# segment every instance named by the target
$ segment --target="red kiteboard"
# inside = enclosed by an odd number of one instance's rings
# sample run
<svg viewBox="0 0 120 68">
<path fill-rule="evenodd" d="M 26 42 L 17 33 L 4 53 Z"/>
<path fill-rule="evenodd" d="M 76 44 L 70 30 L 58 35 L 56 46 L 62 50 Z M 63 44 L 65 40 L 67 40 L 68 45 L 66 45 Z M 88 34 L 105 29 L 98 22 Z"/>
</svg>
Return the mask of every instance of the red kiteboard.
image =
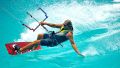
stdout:
<svg viewBox="0 0 120 68">
<path fill-rule="evenodd" d="M 12 42 L 14 43 L 10 43 L 6 44 L 6 46 L 7 50 L 10 55 L 17 55 L 17 53 L 15 49 L 13 47 L 14 44 L 16 44 L 21 47 L 23 47 L 31 42 Z M 28 49 L 25 51 L 21 52 L 22 54 L 28 52 L 35 51 L 36 50 L 40 50 L 41 48 L 41 46 L 39 44 L 37 47 L 31 50 L 32 49 Z"/>
</svg>

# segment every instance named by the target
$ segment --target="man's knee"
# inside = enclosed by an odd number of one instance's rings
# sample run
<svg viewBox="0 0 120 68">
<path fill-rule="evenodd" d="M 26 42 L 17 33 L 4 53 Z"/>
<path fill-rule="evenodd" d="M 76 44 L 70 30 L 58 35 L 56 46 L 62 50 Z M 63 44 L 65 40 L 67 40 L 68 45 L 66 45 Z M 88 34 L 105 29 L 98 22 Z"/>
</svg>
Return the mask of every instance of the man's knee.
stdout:
<svg viewBox="0 0 120 68">
<path fill-rule="evenodd" d="M 42 39 L 43 38 L 43 34 L 38 34 L 37 40 Z"/>
</svg>

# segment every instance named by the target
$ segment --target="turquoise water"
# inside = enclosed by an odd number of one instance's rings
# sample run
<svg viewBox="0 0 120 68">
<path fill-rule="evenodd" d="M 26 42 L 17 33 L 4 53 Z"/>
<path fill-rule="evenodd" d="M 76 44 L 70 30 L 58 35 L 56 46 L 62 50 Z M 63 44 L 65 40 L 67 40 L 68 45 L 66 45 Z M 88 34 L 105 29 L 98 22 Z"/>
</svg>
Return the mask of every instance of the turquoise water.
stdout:
<svg viewBox="0 0 120 68">
<path fill-rule="evenodd" d="M 120 4 L 119 0 L 59 0 L 61 1 L 55 0 L 1 0 L 0 3 L 0 60 L 0 64 L 1 68 L 31 68 L 35 67 L 40 68 L 119 68 L 120 66 L 120 38 L 119 39 L 120 33 Z M 34 27 L 39 24 L 29 16 L 25 13 L 28 11 L 38 20 L 42 20 L 44 18 L 44 14 L 40 11 L 35 9 L 39 8 L 37 7 L 40 7 L 44 9 L 48 15 L 50 17 L 45 21 L 52 23 L 61 23 L 65 21 L 63 20 L 69 19 L 73 22 L 74 30 L 74 39 L 76 43 L 78 48 L 85 57 L 86 58 L 83 58 L 77 55 L 72 48 L 69 42 L 69 41 L 62 43 L 64 45 L 63 49 L 60 45 L 51 48 L 47 47 L 42 47 L 42 50 L 28 53 L 22 55 L 12 56 L 7 53 L 5 46 L 5 44 L 9 42 L 20 41 L 34 41 L 39 33 L 45 33 L 46 31 L 41 27 L 40 27 L 34 32 L 31 31 L 26 28 L 19 23 L 18 19 L 23 21 L 31 27 Z M 50 30 L 54 30 L 57 31 L 57 29 L 53 29 L 49 27 L 45 26 Z"/>
</svg>

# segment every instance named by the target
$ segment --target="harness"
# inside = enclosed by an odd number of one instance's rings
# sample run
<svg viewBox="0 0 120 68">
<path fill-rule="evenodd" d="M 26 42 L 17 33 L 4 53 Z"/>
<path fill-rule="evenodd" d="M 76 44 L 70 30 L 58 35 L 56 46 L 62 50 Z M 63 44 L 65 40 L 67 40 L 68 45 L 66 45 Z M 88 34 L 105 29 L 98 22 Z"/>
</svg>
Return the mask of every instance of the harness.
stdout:
<svg viewBox="0 0 120 68">
<path fill-rule="evenodd" d="M 66 38 L 66 34 L 70 31 L 72 31 L 64 28 L 66 27 L 62 26 L 59 31 L 55 33 L 54 31 L 50 31 L 48 32 L 50 36 L 49 37 L 49 38 L 53 38 L 52 41 L 56 43 L 58 44 L 56 45 L 60 44 L 63 48 L 63 46 L 60 42 L 59 44 L 58 42 L 55 35 L 60 33 L 64 34 L 60 36 L 65 36 Z M 54 44 L 51 45 L 54 46 Z M 54 40 L 53 41 L 53 39 L 54 39 Z"/>
</svg>

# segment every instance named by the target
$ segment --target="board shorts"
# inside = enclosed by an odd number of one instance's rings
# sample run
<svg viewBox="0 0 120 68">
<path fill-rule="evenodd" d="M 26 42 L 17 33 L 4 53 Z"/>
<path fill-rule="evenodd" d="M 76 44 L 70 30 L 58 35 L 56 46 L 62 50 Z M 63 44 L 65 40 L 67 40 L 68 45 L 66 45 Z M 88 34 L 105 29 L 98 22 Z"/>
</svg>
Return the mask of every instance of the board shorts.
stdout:
<svg viewBox="0 0 120 68">
<path fill-rule="evenodd" d="M 40 43 L 41 46 L 45 46 L 52 47 L 57 45 L 69 39 L 65 36 L 60 36 L 55 34 L 51 36 L 51 34 L 44 34 L 43 39 L 39 39 L 41 40 Z"/>
</svg>

